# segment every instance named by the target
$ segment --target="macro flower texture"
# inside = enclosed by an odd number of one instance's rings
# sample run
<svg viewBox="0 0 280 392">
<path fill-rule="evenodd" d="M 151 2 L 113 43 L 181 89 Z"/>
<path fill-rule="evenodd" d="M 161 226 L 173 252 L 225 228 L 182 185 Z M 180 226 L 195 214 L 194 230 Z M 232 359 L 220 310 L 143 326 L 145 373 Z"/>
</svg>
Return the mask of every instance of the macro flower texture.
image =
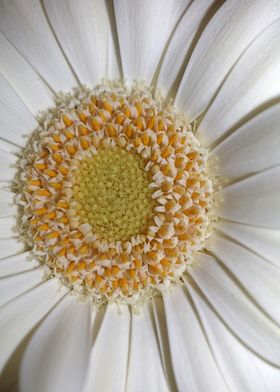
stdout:
<svg viewBox="0 0 280 392">
<path fill-rule="evenodd" d="M 16 392 L 280 392 L 280 8 L 278 0 L 2 0 L 0 4 L 0 293 L 0 391 Z"/>
</svg>

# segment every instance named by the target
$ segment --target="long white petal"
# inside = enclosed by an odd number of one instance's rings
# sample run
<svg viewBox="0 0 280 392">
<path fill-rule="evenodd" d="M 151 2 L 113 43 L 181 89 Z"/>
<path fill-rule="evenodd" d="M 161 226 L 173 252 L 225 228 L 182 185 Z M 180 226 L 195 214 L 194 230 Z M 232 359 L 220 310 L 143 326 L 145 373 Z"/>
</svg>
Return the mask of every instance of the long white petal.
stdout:
<svg viewBox="0 0 280 392">
<path fill-rule="evenodd" d="M 53 95 L 51 91 L 36 72 L 25 59 L 21 56 L 7 39 L 0 32 L 0 71 L 22 100 L 31 112 L 36 115 L 40 111 L 45 110 L 54 104 L 53 99 Z"/>
<path fill-rule="evenodd" d="M 280 19 L 277 19 L 258 36 L 240 58 L 229 75 L 213 103 L 207 112 L 200 125 L 200 133 L 208 146 L 222 137 L 233 127 L 246 116 L 251 116 L 262 105 L 279 96 L 280 92 L 280 73 L 278 72 L 280 59 L 280 44 L 279 40 L 280 30 Z M 263 18 L 257 17 L 258 23 Z"/>
<path fill-rule="evenodd" d="M 248 250 L 241 245 L 239 245 L 234 242 L 219 235 L 212 235 L 210 240 L 207 245 L 207 249 L 211 251 L 226 267 L 235 277 L 238 281 L 249 294 L 254 301 L 262 308 L 263 312 L 267 314 L 280 326 L 280 313 L 279 309 L 280 287 L 280 269 Z"/>
<path fill-rule="evenodd" d="M 47 20 L 44 15 L 43 9 L 39 1 L 35 0 L 21 1 L 23 0 L 4 0 L 0 2 L 0 24 L 2 32 L 7 38 L 30 63 L 42 77 L 55 91 L 64 90 L 68 90 L 74 87 L 77 83 L 73 74 L 59 47 L 50 27 Z"/>
<path fill-rule="evenodd" d="M 181 111 L 185 113 L 190 121 L 195 119 L 200 114 L 205 111 L 228 73 L 239 57 L 249 44 L 263 29 L 280 16 L 280 5 L 278 0 L 272 0 L 268 2 L 266 0 L 244 1 L 227 0 L 224 4 L 217 12 L 206 27 L 192 55 L 181 83 L 176 98 L 175 103 Z"/>
<path fill-rule="evenodd" d="M 30 260 L 30 252 L 25 252 L 17 254 L 12 255 L 12 254 L 8 257 L 2 258 L 4 257 L 1 257 L 0 262 L 0 278 L 1 278 L 26 271 L 31 270 L 38 266 L 40 264 L 35 260 Z M 3 242 L 6 241 L 13 241 L 14 246 L 14 240 L 3 240 Z M 2 256 L 1 249 L 0 251 L 0 256 Z M 0 241 L 0 246 L 2 245 L 2 241 Z"/>
<path fill-rule="evenodd" d="M 3 217 L 5 218 L 0 218 L 0 239 L 5 239 L 16 238 L 18 237 L 18 233 L 15 231 L 16 223 L 16 219 L 13 217 Z"/>
<path fill-rule="evenodd" d="M 36 270 L 27 271 L 7 277 L 0 279 L 0 306 L 5 305 L 13 299 L 19 296 L 43 282 L 43 272 L 39 269 L 34 269 Z"/>
<path fill-rule="evenodd" d="M 172 363 L 169 340 L 168 336 L 168 332 L 166 320 L 166 314 L 163 300 L 162 296 L 157 296 L 153 298 L 153 306 L 156 329 L 163 365 L 165 374 L 168 380 L 168 383 L 171 391 L 175 390 L 176 392 L 177 388 L 174 371 Z"/>
<path fill-rule="evenodd" d="M 0 203 L 2 203 L 8 205 L 12 203 L 13 203 L 14 193 L 8 190 L 4 190 L 0 189 Z M 2 151 L 0 149 L 0 155 Z"/>
<path fill-rule="evenodd" d="M 215 176 L 236 177 L 243 176 L 261 171 L 275 165 L 280 164 L 280 134 L 279 130 L 280 116 L 280 104 L 277 104 L 259 114 L 236 131 L 210 152 L 215 159 L 218 159 L 215 171 Z"/>
<path fill-rule="evenodd" d="M 228 384 L 232 392 L 246 392 L 250 391 L 259 392 L 275 392 L 280 384 L 280 374 L 279 369 L 272 366 L 253 353 L 234 336 L 217 316 L 208 304 L 201 297 L 191 285 L 187 284 L 190 293 L 195 305 L 197 311 L 204 327 L 205 332 L 213 353 L 221 371 L 225 376 Z"/>
<path fill-rule="evenodd" d="M 21 153 L 21 147 L 17 145 L 11 141 L 6 140 L 0 136 L 0 150 L 9 153 L 17 155 Z M 5 116 L 6 112 L 4 115 Z M 1 103 L 2 105 L 2 102 Z M 3 105 L 4 107 L 4 104 Z"/>
<path fill-rule="evenodd" d="M 16 145 L 23 146 L 27 142 L 22 137 L 22 135 L 26 135 L 35 129 L 38 125 L 34 117 L 24 104 L 16 93 L 4 77 L 0 73 L 0 138 L 10 142 Z"/>
<path fill-rule="evenodd" d="M 15 194 L 14 193 L 7 190 L 1 190 L 0 188 L 0 217 L 5 217 L 12 216 L 16 215 L 17 211 L 17 207 L 14 202 L 14 198 Z M 0 162 L 0 171 L 2 166 L 1 161 Z M 1 149 L 0 151 L 0 161 L 1 159 Z"/>
<path fill-rule="evenodd" d="M 187 293 L 181 288 L 177 287 L 164 298 L 165 308 L 169 339 L 174 371 L 179 392 L 180 391 L 207 392 L 210 390 L 223 392 L 228 390 L 214 360 L 200 324 Z"/>
<path fill-rule="evenodd" d="M 17 298 L 5 306 L 1 308 L 0 317 L 0 343 L 1 347 L 0 366 L 0 370 L 4 367 L 9 358 L 18 345 L 31 330 L 66 293 L 67 291 L 66 287 L 63 287 L 58 290 L 58 284 L 56 280 L 52 279 L 42 284 Z"/>
<path fill-rule="evenodd" d="M 6 258 L 17 254 L 18 253 L 22 253 L 24 250 L 24 244 L 15 238 L 11 238 L 9 239 L 0 239 L 0 261 Z"/>
<path fill-rule="evenodd" d="M 152 79 L 161 60 L 165 46 L 177 22 L 190 2 L 189 0 L 163 0 L 159 1 L 141 0 L 134 1 L 128 0 L 115 0 L 114 3 L 116 22 L 120 48 L 123 73 L 124 77 L 130 80 L 144 80 L 147 84 L 151 83 Z"/>
<path fill-rule="evenodd" d="M 91 341 L 91 309 L 89 303 L 84 304 L 77 302 L 76 298 L 67 295 L 62 301 L 48 316 L 39 327 L 33 336 L 24 355 L 21 368 L 19 385 L 22 392 L 59 392 L 64 391 L 75 392 L 82 391 L 87 368 Z"/>
<path fill-rule="evenodd" d="M 11 205 L 3 203 L 0 202 L 0 218 L 5 217 L 15 216 L 17 212 L 17 206 L 15 205 Z"/>
<path fill-rule="evenodd" d="M 44 0 L 45 9 L 57 37 L 64 51 L 79 79 L 81 83 L 93 87 L 102 80 L 100 78 L 110 78 L 117 79 L 119 75 L 118 63 L 113 38 L 113 31 L 110 22 L 111 16 L 106 3 L 102 0 L 62 0 L 58 1 L 54 0 Z"/>
<path fill-rule="evenodd" d="M 198 0 L 191 3 L 178 24 L 174 33 L 173 33 L 162 62 L 159 73 L 157 84 L 163 96 L 174 95 L 185 70 L 185 64 L 190 56 L 190 52 L 197 35 L 201 27 L 202 22 L 212 10 L 215 6 L 215 0 Z"/>
<path fill-rule="evenodd" d="M 125 387 L 127 371 L 127 364 L 129 352 L 130 318 L 130 312 L 127 306 L 118 307 L 115 305 L 108 305 L 99 332 L 92 348 L 87 375 L 83 392 L 90 392 L 94 390 L 105 392 L 112 392 L 125 391 Z"/>
<path fill-rule="evenodd" d="M 215 224 L 216 229 L 220 231 L 254 252 L 270 262 L 276 266 L 280 268 L 280 231 L 277 231 L 253 227 L 228 221 L 220 220 Z"/>
<path fill-rule="evenodd" d="M 147 305 L 142 307 L 139 314 L 132 314 L 130 350 L 128 369 L 128 375 L 126 389 L 127 391 L 140 392 L 144 391 L 147 392 L 168 392 L 169 390 L 163 369 L 162 362 L 158 345 L 154 323 L 152 317 L 151 307 Z"/>
<path fill-rule="evenodd" d="M 276 229 L 280 229 L 280 205 L 279 201 L 280 183 L 280 167 L 279 166 L 267 170 L 228 186 L 220 191 L 217 196 L 217 207 L 216 211 L 217 215 L 226 219 L 241 223 L 265 228 Z"/>
<path fill-rule="evenodd" d="M 205 255 L 201 255 L 197 261 L 197 265 L 188 269 L 188 271 L 196 283 L 215 310 L 233 333 L 237 335 L 242 342 L 263 358 L 276 366 L 280 366 L 280 358 L 279 354 L 280 346 L 280 329 L 268 318 L 259 309 L 247 296 L 245 292 L 233 281 L 213 257 Z"/>
<path fill-rule="evenodd" d="M 5 182 L 9 182 L 13 181 L 15 175 L 17 170 L 15 166 L 16 163 L 18 159 L 14 154 L 9 153 L 5 151 L 0 150 L 0 182 L 5 181 Z"/>
</svg>

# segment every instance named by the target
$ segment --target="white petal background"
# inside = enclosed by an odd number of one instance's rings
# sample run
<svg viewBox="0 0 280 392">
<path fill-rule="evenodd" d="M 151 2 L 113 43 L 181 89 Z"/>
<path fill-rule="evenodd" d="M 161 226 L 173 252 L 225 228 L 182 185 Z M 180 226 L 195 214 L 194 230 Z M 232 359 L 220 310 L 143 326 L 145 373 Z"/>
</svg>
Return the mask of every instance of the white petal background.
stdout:
<svg viewBox="0 0 280 392">
<path fill-rule="evenodd" d="M 124 391 L 235 392 L 278 392 L 280 388 L 280 269 L 280 173 L 279 169 L 280 77 L 280 4 L 278 0 L 221 1 L 217 0 L 117 0 L 113 1 L 93 0 L 1 0 L 0 5 L 0 297 L 0 347 L 1 391 L 19 390 L 24 392 L 85 391 L 120 392 Z M 199 136 L 211 151 L 211 166 L 226 186 L 217 193 L 216 213 L 220 218 L 215 225 L 213 236 L 207 245 L 208 254 L 202 254 L 190 271 L 184 285 L 175 289 L 162 299 L 156 299 L 137 315 L 125 307 L 107 306 L 104 313 L 91 313 L 90 304 L 78 304 L 65 287 L 58 287 L 57 281 L 42 282 L 40 269 L 20 243 L 14 230 L 16 212 L 9 186 L 15 173 L 14 164 L 27 135 L 36 128 L 38 112 L 51 106 L 58 91 L 69 91 L 78 84 L 86 84 L 92 87 L 103 77 L 117 79 L 124 76 L 129 81 L 139 79 L 158 84 L 165 96 L 174 98 L 178 110 L 185 113 L 190 121 L 199 119 Z"/>
</svg>

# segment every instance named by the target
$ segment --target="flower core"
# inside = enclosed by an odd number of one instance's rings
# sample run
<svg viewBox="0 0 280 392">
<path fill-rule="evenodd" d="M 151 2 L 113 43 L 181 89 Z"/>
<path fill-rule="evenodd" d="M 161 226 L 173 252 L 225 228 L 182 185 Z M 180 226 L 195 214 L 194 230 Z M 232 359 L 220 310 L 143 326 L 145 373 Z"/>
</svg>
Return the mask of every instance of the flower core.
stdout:
<svg viewBox="0 0 280 392">
<path fill-rule="evenodd" d="M 127 151 L 118 147 L 113 148 L 100 151 L 91 157 L 86 158 L 80 162 L 79 167 L 75 174 L 75 184 L 73 188 L 73 206 L 83 223 L 89 223 L 92 227 L 95 233 L 101 238 L 110 242 L 115 241 L 123 241 L 128 240 L 132 236 L 147 233 L 148 224 L 152 223 L 154 202 L 152 198 L 153 191 L 148 187 L 152 180 L 145 168 L 144 160 L 138 155 Z"/>
<path fill-rule="evenodd" d="M 46 112 L 40 120 L 40 127 L 32 136 L 20 161 L 21 171 L 17 181 L 19 189 L 18 201 L 23 207 L 20 212 L 21 230 L 22 237 L 33 251 L 34 256 L 41 261 L 47 276 L 58 276 L 63 283 L 72 288 L 81 295 L 91 296 L 97 304 L 109 301 L 125 302 L 132 305 L 166 289 L 171 283 L 179 281 L 188 263 L 192 262 L 195 253 L 203 248 L 203 243 L 209 232 L 209 211 L 212 201 L 213 186 L 207 168 L 207 152 L 200 145 L 186 121 L 175 114 L 171 106 L 166 106 L 147 89 L 136 87 L 128 89 L 122 85 L 98 86 L 95 90 L 81 89 L 73 94 L 62 95 L 55 108 Z"/>
</svg>

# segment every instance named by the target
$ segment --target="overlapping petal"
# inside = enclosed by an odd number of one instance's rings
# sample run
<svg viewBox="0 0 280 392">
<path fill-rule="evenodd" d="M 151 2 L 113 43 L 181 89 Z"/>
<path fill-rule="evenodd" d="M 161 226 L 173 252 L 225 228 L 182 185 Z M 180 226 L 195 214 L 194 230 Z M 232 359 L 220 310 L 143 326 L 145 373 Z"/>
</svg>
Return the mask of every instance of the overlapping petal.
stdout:
<svg viewBox="0 0 280 392">
<path fill-rule="evenodd" d="M 33 270 L 15 274 L 11 276 L 5 277 L 0 280 L 0 294 L 1 292 L 0 301 L 0 306 L 2 306 L 31 289 L 42 283 L 42 271 L 39 269 L 35 269 Z"/>
<path fill-rule="evenodd" d="M 37 122 L 34 117 L 24 104 L 15 91 L 3 76 L 0 74 L 0 148 L 4 143 L 5 141 L 11 143 L 10 152 L 15 150 L 17 146 L 24 146 L 25 140 L 21 137 L 33 131 L 37 126 Z"/>
<path fill-rule="evenodd" d="M 221 220 L 215 224 L 215 228 L 244 246 L 260 256 L 264 259 L 267 260 L 276 266 L 280 268 L 280 260 L 279 256 L 280 252 L 280 231 L 276 230 L 272 230 L 250 226 L 233 222 Z"/>
<path fill-rule="evenodd" d="M 55 37 L 44 14 L 44 10 L 41 3 L 36 0 L 23 1 L 19 0 L 5 0 L 0 3 L 0 28 L 2 32 L 9 41 L 22 55 L 55 92 L 61 90 L 66 91 L 71 90 L 77 83 L 69 65 L 60 49 Z"/>
<path fill-rule="evenodd" d="M 20 390 L 23 392 L 60 392 L 64 390 L 71 392 L 81 391 L 84 383 L 89 356 L 91 339 L 91 328 L 90 303 L 82 304 L 77 302 L 75 298 L 68 295 L 52 311 L 39 327 L 31 339 L 23 358 L 20 376 Z"/>
<path fill-rule="evenodd" d="M 0 251 L 0 278 L 16 274 L 36 268 L 39 264 L 39 262 L 31 258 L 31 254 L 28 251 L 16 254 L 17 248 L 16 248 L 18 243 L 13 239 L 7 240 L 6 238 L 3 242 L 9 245 L 8 249 L 11 249 L 11 253 L 7 254 L 7 250 L 2 248 Z M 0 246 L 2 245 L 2 241 L 0 239 Z M 22 250 L 22 243 L 19 244 Z"/>
<path fill-rule="evenodd" d="M 269 229 L 280 229 L 280 207 L 279 200 L 280 184 L 279 180 L 280 172 L 280 167 L 277 166 L 257 174 L 244 179 L 226 187 L 218 192 L 216 204 L 216 214 L 221 217 L 232 221 Z"/>
<path fill-rule="evenodd" d="M 255 254 L 242 246 L 227 238 L 225 238 L 220 235 L 214 234 L 208 244 L 208 249 L 212 252 L 233 275 L 243 287 L 243 288 L 271 319 L 273 319 L 280 327 L 280 317 L 279 306 L 280 288 L 279 284 L 280 278 L 280 269 Z"/>
<path fill-rule="evenodd" d="M 164 97 L 169 96 L 174 96 L 176 92 L 181 79 L 185 70 L 187 63 L 191 57 L 191 53 L 200 34 L 203 29 L 203 26 L 220 4 L 220 2 L 215 0 L 197 0 L 191 3 L 180 20 L 169 42 L 160 67 L 157 83 L 157 85 Z"/>
<path fill-rule="evenodd" d="M 9 182 L 13 181 L 14 178 L 17 170 L 16 167 L 16 163 L 18 158 L 14 154 L 4 151 L 0 149 L 0 183 L 3 182 Z"/>
<path fill-rule="evenodd" d="M 141 313 L 132 315 L 130 345 L 127 382 L 126 387 L 128 391 L 142 392 L 144 390 L 148 392 L 160 391 L 163 392 L 168 392 L 169 390 L 166 378 L 164 372 L 158 343 L 156 333 L 151 307 L 148 305 L 140 309 Z"/>
<path fill-rule="evenodd" d="M 199 126 L 201 136 L 205 144 L 208 146 L 224 138 L 231 129 L 236 127 L 247 117 L 251 117 L 255 114 L 265 105 L 277 98 L 280 94 L 280 75 L 278 70 L 280 59 L 280 45 L 279 41 L 280 27 L 280 19 L 277 19 L 256 37 L 256 38 L 236 63 L 211 106 Z"/>
<path fill-rule="evenodd" d="M 256 355 L 247 347 L 229 330 L 211 307 L 205 298 L 203 298 L 191 284 L 188 284 L 188 289 L 200 318 L 206 335 L 213 354 L 221 372 L 226 376 L 226 381 L 232 392 L 244 392 L 253 391 L 260 392 L 265 391 L 272 392 L 276 391 L 280 382 L 280 374 L 279 369 L 271 365 Z"/>
<path fill-rule="evenodd" d="M 15 229 L 16 227 L 16 218 L 14 217 L 2 217 L 4 218 L 0 218 L 0 240 L 3 239 L 17 238 L 19 236 L 17 230 Z"/>
<path fill-rule="evenodd" d="M 13 216 L 16 215 L 17 211 L 17 207 L 14 202 L 14 193 L 9 191 L 9 189 L 4 190 L 6 189 L 1 190 L 0 188 L 0 218 L 5 217 Z M 3 167 L 0 166 L 0 167 L 3 171 Z M 1 156 L 1 149 L 0 151 L 0 158 Z"/>
<path fill-rule="evenodd" d="M 280 17 L 280 3 L 276 0 L 269 1 L 269 6 L 267 0 L 247 1 L 243 1 L 227 0 L 209 22 L 204 31 L 194 50 L 179 87 L 175 102 L 180 111 L 184 112 L 188 119 L 192 121 L 205 111 L 233 66 L 244 51 L 259 33 L 274 21 Z M 262 49 L 259 53 L 250 53 L 250 60 L 247 68 L 252 65 L 252 59 L 257 66 L 257 59 L 262 57 L 263 53 Z M 262 48 L 267 52 L 273 43 L 266 41 Z M 241 87 L 246 88 L 242 84 L 239 73 L 236 83 Z M 242 65 L 242 72 L 246 70 L 246 66 Z M 207 131 L 215 131 L 214 129 L 207 127 Z M 255 72 L 261 72 L 260 68 L 256 68 Z M 217 117 L 216 120 L 222 121 L 222 117 Z M 238 96 L 242 98 L 240 89 Z M 224 103 L 228 104 L 228 98 Z M 250 76 L 253 78 L 252 70 Z M 224 98 L 220 98 L 222 103 Z M 274 66 L 277 61 L 275 58 Z M 232 89 L 231 92 L 236 93 Z"/>
<path fill-rule="evenodd" d="M 206 255 L 201 255 L 198 261 L 198 265 L 189 268 L 189 272 L 197 285 L 218 314 L 232 332 L 235 335 L 247 346 L 254 352 L 269 362 L 279 367 L 280 363 L 279 351 L 280 349 L 280 328 L 266 316 L 252 300 L 247 296 L 245 291 L 232 278 L 213 257 Z"/>
<path fill-rule="evenodd" d="M 67 292 L 67 288 L 63 287 L 58 291 L 58 285 L 56 281 L 50 280 L 29 291 L 15 299 L 1 308 L 0 317 L 0 341 L 1 345 L 0 368 L 1 372 L 6 367 L 8 362 L 14 351 L 17 347 L 29 333 L 61 299 Z M 4 386 L 7 380 L 3 377 L 0 385 L 5 391 Z"/>
<path fill-rule="evenodd" d="M 105 392 L 124 391 L 125 389 L 127 373 L 127 366 L 129 355 L 130 318 L 130 312 L 127 306 L 122 306 L 118 308 L 116 305 L 108 305 L 98 334 L 91 350 L 84 392 L 90 392 L 94 390 L 101 390 Z M 108 347 L 108 349 L 103 348 Z"/>
<path fill-rule="evenodd" d="M 206 392 L 210 390 L 225 392 L 229 390 L 216 364 L 209 347 L 199 320 L 197 317 L 196 312 L 188 295 L 182 288 L 177 288 L 164 299 L 168 332 L 174 372 L 176 377 L 176 381 L 179 391 Z"/>
<path fill-rule="evenodd" d="M 111 22 L 112 15 L 108 4 L 101 0 L 63 0 L 59 1 L 53 0 L 44 0 L 43 3 L 48 17 L 55 34 L 59 41 L 61 47 L 79 80 L 83 84 L 93 87 L 100 82 L 102 78 L 118 79 L 120 75 L 118 55 L 113 35 L 114 28 Z"/>
<path fill-rule="evenodd" d="M 280 104 L 276 104 L 260 113 L 226 138 L 215 148 L 211 152 L 213 158 L 217 160 L 215 167 L 215 176 L 222 176 L 227 178 L 244 176 L 255 173 L 276 165 L 280 164 L 280 135 L 279 131 L 280 115 Z"/>
<path fill-rule="evenodd" d="M 12 44 L 8 41 L 2 33 L 0 33 L 0 70 L 2 74 L 18 95 L 30 111 L 35 115 L 49 107 L 53 107 L 53 100 L 54 94 L 44 81 L 24 57 L 22 57 Z M 15 102 L 17 105 L 17 100 Z"/>
<path fill-rule="evenodd" d="M 127 0 L 116 0 L 114 3 L 115 14 L 119 43 L 123 73 L 124 77 L 129 80 L 144 80 L 146 84 L 150 84 L 156 72 L 163 55 L 167 43 L 179 19 L 190 3 L 190 0 L 164 0 L 160 1 L 140 0 L 133 1 Z"/>
</svg>

